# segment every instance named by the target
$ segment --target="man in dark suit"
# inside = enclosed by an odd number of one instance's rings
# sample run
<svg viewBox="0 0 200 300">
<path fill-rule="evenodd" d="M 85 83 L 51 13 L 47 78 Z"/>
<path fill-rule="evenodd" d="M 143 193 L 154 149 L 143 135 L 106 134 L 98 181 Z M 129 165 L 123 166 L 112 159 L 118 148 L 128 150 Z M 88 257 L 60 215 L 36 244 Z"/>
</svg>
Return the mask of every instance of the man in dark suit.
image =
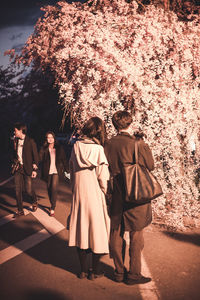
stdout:
<svg viewBox="0 0 200 300">
<path fill-rule="evenodd" d="M 115 266 L 115 278 L 116 282 L 124 282 L 129 285 L 146 283 L 152 280 L 148 278 L 141 275 L 141 253 L 144 246 L 143 233 L 143 228 L 150 224 L 152 219 L 151 203 L 141 205 L 137 205 L 126 201 L 126 193 L 123 175 L 123 166 L 135 162 L 135 144 L 136 138 L 130 135 L 132 119 L 131 115 L 126 111 L 118 111 L 113 115 L 112 122 L 118 133 L 117 135 L 108 140 L 105 146 L 105 151 L 109 164 L 111 175 L 113 179 L 113 187 L 111 204 L 110 208 L 111 226 L 110 247 L 111 255 L 113 258 Z M 145 166 L 151 171 L 154 167 L 154 163 L 151 151 L 147 144 L 141 138 L 138 147 L 139 159 L 139 163 Z M 129 272 L 127 272 L 124 266 L 124 259 L 123 255 L 124 245 L 124 241 L 123 236 L 125 231 L 129 231 L 130 242 L 129 249 L 130 261 Z"/>
<path fill-rule="evenodd" d="M 14 160 L 19 162 L 17 169 L 14 174 L 16 194 L 16 197 L 18 210 L 15 214 L 15 218 L 24 215 L 23 204 L 23 199 L 22 194 L 24 185 L 25 190 L 29 197 L 32 204 L 32 210 L 36 212 L 37 206 L 37 198 L 32 186 L 32 178 L 35 178 L 37 176 L 38 162 L 38 153 L 36 145 L 33 139 L 29 138 L 26 134 L 27 132 L 27 128 L 25 124 L 21 123 L 16 123 L 14 126 L 14 133 L 15 137 L 14 142 Z"/>
</svg>

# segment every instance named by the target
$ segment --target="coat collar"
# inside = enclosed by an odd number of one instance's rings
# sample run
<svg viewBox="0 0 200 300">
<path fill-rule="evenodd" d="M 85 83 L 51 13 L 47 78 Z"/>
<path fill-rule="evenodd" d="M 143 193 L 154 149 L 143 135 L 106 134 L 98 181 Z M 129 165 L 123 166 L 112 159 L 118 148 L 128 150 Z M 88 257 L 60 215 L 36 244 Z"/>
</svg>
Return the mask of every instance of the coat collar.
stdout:
<svg viewBox="0 0 200 300">
<path fill-rule="evenodd" d="M 123 135 L 127 136 L 132 137 L 128 132 L 122 131 L 117 134 L 119 135 Z"/>
</svg>

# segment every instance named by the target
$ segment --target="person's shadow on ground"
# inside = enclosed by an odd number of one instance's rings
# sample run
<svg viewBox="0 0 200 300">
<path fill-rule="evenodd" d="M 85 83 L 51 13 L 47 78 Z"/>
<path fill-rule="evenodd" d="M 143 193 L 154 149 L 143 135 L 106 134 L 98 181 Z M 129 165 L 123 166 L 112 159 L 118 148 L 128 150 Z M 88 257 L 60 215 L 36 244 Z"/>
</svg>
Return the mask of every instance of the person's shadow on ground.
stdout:
<svg viewBox="0 0 200 300">
<path fill-rule="evenodd" d="M 186 233 L 174 232 L 164 231 L 163 233 L 167 236 L 173 239 L 185 242 L 194 244 L 195 245 L 200 246 L 200 234 L 194 233 Z"/>
<path fill-rule="evenodd" d="M 49 237 L 49 233 L 47 238 L 43 241 L 32 248 L 26 251 L 26 254 L 37 260 L 43 264 L 48 264 L 67 271 L 77 276 L 80 271 L 80 266 L 77 252 L 76 247 L 68 247 L 68 232 L 65 228 L 62 231 L 55 235 Z M 17 232 L 26 231 L 26 235 L 32 234 L 36 232 L 41 229 L 36 220 L 32 220 L 32 215 L 28 220 L 27 217 L 29 216 L 25 216 L 14 222 L 8 226 L 13 226 L 12 232 Z M 109 278 L 110 280 L 114 280 L 114 271 L 112 267 L 101 261 L 101 268 L 105 273 L 105 277 Z M 7 243 L 13 243 L 13 236 L 9 238 L 6 234 L 2 236 L 2 240 Z M 90 256 L 87 260 L 91 261 Z M 23 226 L 21 225 L 23 221 Z M 39 233 L 42 234 L 46 233 Z"/>
</svg>

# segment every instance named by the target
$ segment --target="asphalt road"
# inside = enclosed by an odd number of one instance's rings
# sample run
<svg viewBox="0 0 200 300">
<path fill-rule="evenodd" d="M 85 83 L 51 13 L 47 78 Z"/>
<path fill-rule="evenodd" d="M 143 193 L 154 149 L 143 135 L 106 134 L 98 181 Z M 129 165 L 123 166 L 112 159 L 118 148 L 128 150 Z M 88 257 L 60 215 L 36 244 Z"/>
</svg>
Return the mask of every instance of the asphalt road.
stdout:
<svg viewBox="0 0 200 300">
<path fill-rule="evenodd" d="M 75 247 L 67 247 L 68 235 L 66 225 L 72 198 L 68 180 L 61 182 L 59 189 L 59 196 L 54 219 L 48 216 L 49 203 L 45 183 L 37 179 L 33 181 L 38 197 L 40 206 L 36 213 L 32 213 L 29 208 L 30 204 L 25 201 L 26 215 L 16 220 L 12 218 L 12 214 L 16 210 L 16 206 L 13 179 L 0 186 L 0 233 L 1 237 L 0 246 L 0 300 L 44 300 L 96 300 L 100 299 L 111 300 L 129 299 L 140 300 L 195 300 L 200 299 L 200 230 L 173 233 L 162 230 L 153 225 L 145 229 L 145 246 L 142 263 L 144 275 L 152 277 L 153 281 L 145 285 L 127 286 L 123 283 L 117 284 L 113 279 L 113 272 L 114 268 L 112 260 L 108 255 L 103 258 L 102 265 L 105 271 L 105 277 L 98 279 L 93 282 L 86 279 L 81 280 L 77 278 L 76 273 L 80 271 Z M 128 258 L 125 263 L 128 264 Z"/>
</svg>

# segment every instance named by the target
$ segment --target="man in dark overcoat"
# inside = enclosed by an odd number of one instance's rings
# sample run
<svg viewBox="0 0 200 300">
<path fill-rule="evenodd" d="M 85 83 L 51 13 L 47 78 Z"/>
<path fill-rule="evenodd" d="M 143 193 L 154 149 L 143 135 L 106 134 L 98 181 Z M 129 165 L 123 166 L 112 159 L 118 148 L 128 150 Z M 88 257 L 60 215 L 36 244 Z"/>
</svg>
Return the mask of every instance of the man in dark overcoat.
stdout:
<svg viewBox="0 0 200 300">
<path fill-rule="evenodd" d="M 113 185 L 112 198 L 110 208 L 111 226 L 110 247 L 111 255 L 114 261 L 115 267 L 115 280 L 118 282 L 126 281 L 124 282 L 129 285 L 147 283 L 152 279 L 141 275 L 141 253 L 144 246 L 143 229 L 151 223 L 152 217 L 151 203 L 141 205 L 137 205 L 130 202 L 126 202 L 126 193 L 123 175 L 123 165 L 135 163 L 135 144 L 136 138 L 130 134 L 130 126 L 132 122 L 132 116 L 126 111 L 118 111 L 113 115 L 112 122 L 118 133 L 117 135 L 108 140 L 105 146 L 105 151 L 109 164 L 111 175 L 113 179 Z M 154 163 L 151 151 L 148 145 L 141 138 L 138 144 L 139 164 L 143 165 L 151 171 L 154 167 Z M 130 260 L 129 271 L 128 273 L 124 266 L 123 248 L 124 242 L 123 236 L 126 230 L 129 232 L 130 241 L 129 250 Z"/>
<path fill-rule="evenodd" d="M 13 217 L 19 217 L 24 215 L 23 204 L 23 186 L 25 190 L 29 197 L 32 205 L 32 210 L 36 212 L 37 206 L 37 198 L 34 190 L 32 186 L 32 178 L 35 178 L 37 176 L 38 162 L 38 154 L 37 147 L 33 139 L 27 136 L 27 128 L 25 124 L 21 123 L 16 123 L 14 126 L 14 136 L 15 134 L 14 142 L 14 146 L 13 157 L 15 162 L 18 162 L 18 166 L 15 171 L 14 175 L 16 195 L 17 205 L 18 210 Z"/>
</svg>

